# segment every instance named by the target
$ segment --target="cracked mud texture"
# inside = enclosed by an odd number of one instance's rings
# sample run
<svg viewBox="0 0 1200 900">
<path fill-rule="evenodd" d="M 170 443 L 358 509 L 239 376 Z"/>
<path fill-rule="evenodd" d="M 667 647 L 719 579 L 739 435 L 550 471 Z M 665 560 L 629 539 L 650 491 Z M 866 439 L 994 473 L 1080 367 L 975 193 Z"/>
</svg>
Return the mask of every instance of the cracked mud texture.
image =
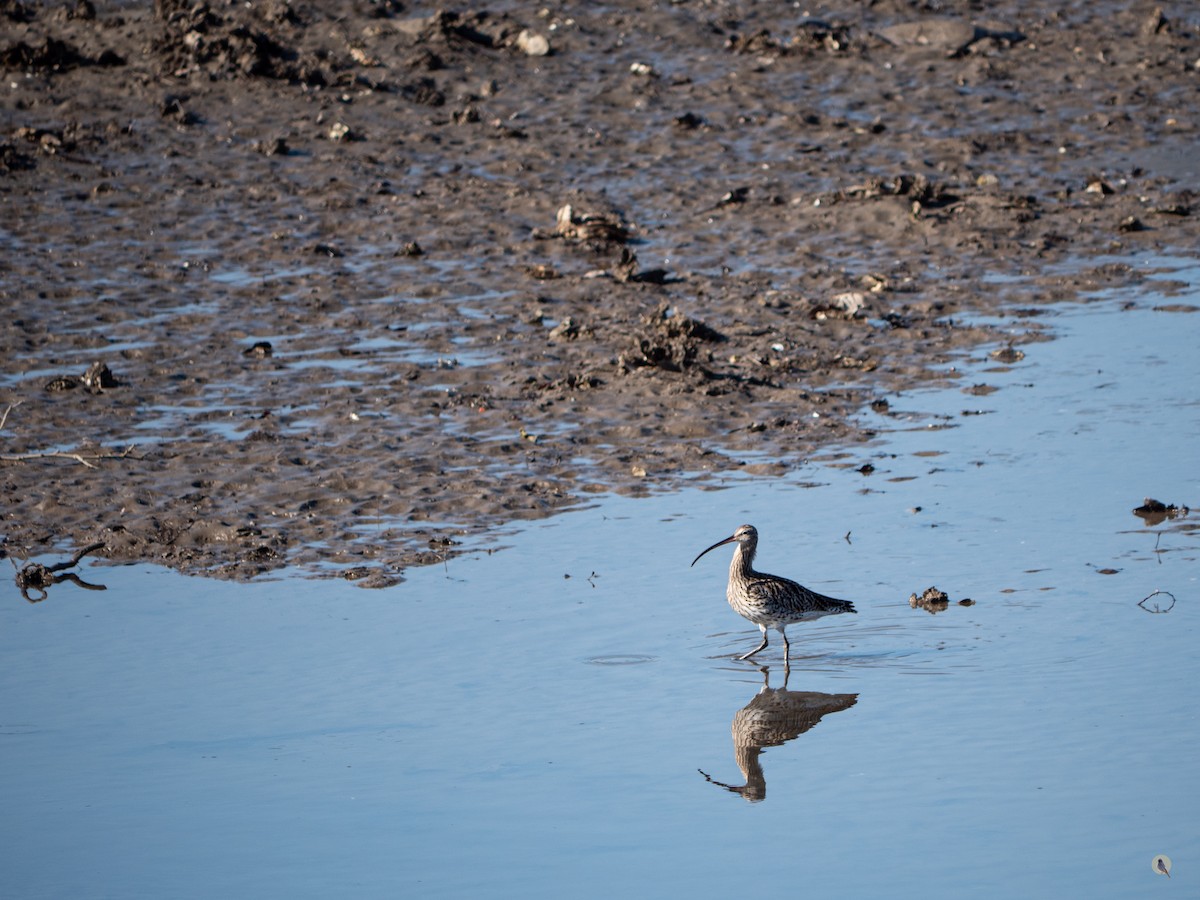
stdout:
<svg viewBox="0 0 1200 900">
<path fill-rule="evenodd" d="M 603 491 L 638 493 L 711 482 L 735 471 L 778 477 L 819 452 L 867 439 L 857 413 L 901 390 L 953 382 L 952 364 L 983 344 L 1008 341 L 969 315 L 1020 308 L 1033 338 L 1044 306 L 1137 277 L 1105 256 L 1194 250 L 1200 19 L 1180 5 L 1075 2 L 1035 11 L 1022 4 L 865 3 L 850 12 L 746 2 L 491 4 L 451 7 L 395 2 L 0 3 L 0 7 L 0 303 L 0 415 L 4 553 L 16 558 L 103 542 L 109 559 L 152 561 L 193 573 L 245 579 L 288 564 L 386 586 L 407 568 L 485 544 L 508 522 L 551 514 Z"/>
</svg>

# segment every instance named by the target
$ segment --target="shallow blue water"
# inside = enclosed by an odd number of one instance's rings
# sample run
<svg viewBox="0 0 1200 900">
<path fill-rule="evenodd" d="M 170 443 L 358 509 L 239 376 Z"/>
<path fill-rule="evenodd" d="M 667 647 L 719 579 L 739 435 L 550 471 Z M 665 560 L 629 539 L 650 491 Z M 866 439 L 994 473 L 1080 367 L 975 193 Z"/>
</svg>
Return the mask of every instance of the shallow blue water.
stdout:
<svg viewBox="0 0 1200 900">
<path fill-rule="evenodd" d="M 878 442 L 795 470 L 793 477 L 636 500 L 614 498 L 511 534 L 501 550 L 410 573 L 407 582 L 383 592 L 293 578 L 247 585 L 190 579 L 150 567 L 79 567 L 104 593 L 59 584 L 42 604 L 28 605 L 10 589 L 0 612 L 0 788 L 6 895 L 26 897 L 467 897 L 649 897 L 754 895 L 1140 897 L 1169 884 L 1150 870 L 1157 852 L 1175 861 L 1170 888 L 1189 892 L 1200 857 L 1197 682 L 1198 583 L 1196 515 L 1150 527 L 1130 513 L 1146 496 L 1200 507 L 1199 314 L 1153 311 L 1161 302 L 1200 304 L 1200 290 L 1167 300 L 1150 292 L 1057 309 L 1049 321 L 1059 340 L 1026 346 L 1027 359 L 1005 368 L 977 353 L 962 362 L 963 382 L 1000 388 L 986 397 L 946 390 L 891 398 L 892 416 L 863 415 L 888 431 Z M 789 692 L 763 695 L 785 709 L 842 696 L 817 723 L 762 752 L 748 779 L 738 767 L 730 724 L 765 684 L 761 668 L 731 658 L 754 647 L 758 632 L 725 605 L 726 547 L 688 568 L 694 555 L 747 520 L 760 528 L 759 566 L 856 602 L 860 613 L 793 628 Z M 950 608 L 936 615 L 909 606 L 908 596 L 934 584 L 950 595 Z M 778 641 L 764 655 L 772 690 L 785 686 Z M 1178 601 L 1163 615 L 1136 604 L 1158 588 Z M 1200 286 L 1200 269 L 1174 273 Z"/>
</svg>

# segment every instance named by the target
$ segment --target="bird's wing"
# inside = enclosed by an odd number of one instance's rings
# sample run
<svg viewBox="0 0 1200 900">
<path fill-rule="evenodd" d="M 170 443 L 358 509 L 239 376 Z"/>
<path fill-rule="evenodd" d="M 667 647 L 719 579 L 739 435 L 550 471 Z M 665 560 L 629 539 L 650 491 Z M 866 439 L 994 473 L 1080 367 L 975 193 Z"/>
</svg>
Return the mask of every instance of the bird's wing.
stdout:
<svg viewBox="0 0 1200 900">
<path fill-rule="evenodd" d="M 783 606 L 801 612 L 816 610 L 827 610 L 845 608 L 849 611 L 853 611 L 853 606 L 850 602 L 827 596 L 811 590 L 791 580 L 777 576 L 751 579 L 745 586 L 748 594 L 756 601 L 774 606 Z"/>
</svg>

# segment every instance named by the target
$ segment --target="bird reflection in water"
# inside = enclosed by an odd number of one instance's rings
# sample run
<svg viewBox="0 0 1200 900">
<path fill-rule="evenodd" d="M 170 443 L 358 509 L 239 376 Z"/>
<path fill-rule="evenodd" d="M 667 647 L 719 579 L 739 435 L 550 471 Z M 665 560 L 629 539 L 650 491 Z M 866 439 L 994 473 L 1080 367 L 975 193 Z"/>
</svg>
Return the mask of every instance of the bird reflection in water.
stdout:
<svg viewBox="0 0 1200 900">
<path fill-rule="evenodd" d="M 766 780 L 760 760 L 764 748 L 779 746 L 810 730 L 826 715 L 847 709 L 856 704 L 858 694 L 830 694 L 818 692 L 791 691 L 787 689 L 789 669 L 785 667 L 784 687 L 775 689 L 769 687 L 769 667 L 762 667 L 764 682 L 762 688 L 747 705 L 735 713 L 731 728 L 736 762 L 746 780 L 746 785 L 731 785 L 717 781 L 702 770 L 698 770 L 708 782 L 740 795 L 750 802 L 759 802 L 766 797 Z"/>
</svg>

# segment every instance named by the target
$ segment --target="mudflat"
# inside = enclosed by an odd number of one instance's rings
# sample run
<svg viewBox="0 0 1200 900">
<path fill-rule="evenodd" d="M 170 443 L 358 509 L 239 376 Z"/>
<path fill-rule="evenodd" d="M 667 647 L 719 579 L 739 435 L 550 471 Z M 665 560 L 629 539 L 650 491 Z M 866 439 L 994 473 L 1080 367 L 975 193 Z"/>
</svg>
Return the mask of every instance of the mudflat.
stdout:
<svg viewBox="0 0 1200 900">
<path fill-rule="evenodd" d="M 1169 17 L 1154 3 L 987 4 L 986 18 L 930 11 L 931 4 L 885 0 L 839 12 L 751 2 L 509 3 L 453 8 L 391 1 L 42 3 L 0 2 L 0 352 L 0 475 L 4 497 L 3 552 L 14 559 L 102 543 L 101 557 L 152 561 L 194 573 L 246 579 L 288 564 L 377 586 L 394 583 L 408 566 L 443 560 L 514 520 L 547 515 L 600 493 L 666 490 L 740 472 L 775 478 L 825 449 L 866 439 L 859 412 L 911 387 L 955 383 L 954 361 L 987 342 L 1017 344 L 1040 337 L 1037 315 L 1049 305 L 1139 277 L 1120 257 L 1194 251 L 1200 20 Z M 1000 335 L 978 315 L 1001 310 L 1023 314 L 1024 332 Z M 1020 360 L 1019 347 L 1000 350 L 997 366 Z"/>
</svg>

